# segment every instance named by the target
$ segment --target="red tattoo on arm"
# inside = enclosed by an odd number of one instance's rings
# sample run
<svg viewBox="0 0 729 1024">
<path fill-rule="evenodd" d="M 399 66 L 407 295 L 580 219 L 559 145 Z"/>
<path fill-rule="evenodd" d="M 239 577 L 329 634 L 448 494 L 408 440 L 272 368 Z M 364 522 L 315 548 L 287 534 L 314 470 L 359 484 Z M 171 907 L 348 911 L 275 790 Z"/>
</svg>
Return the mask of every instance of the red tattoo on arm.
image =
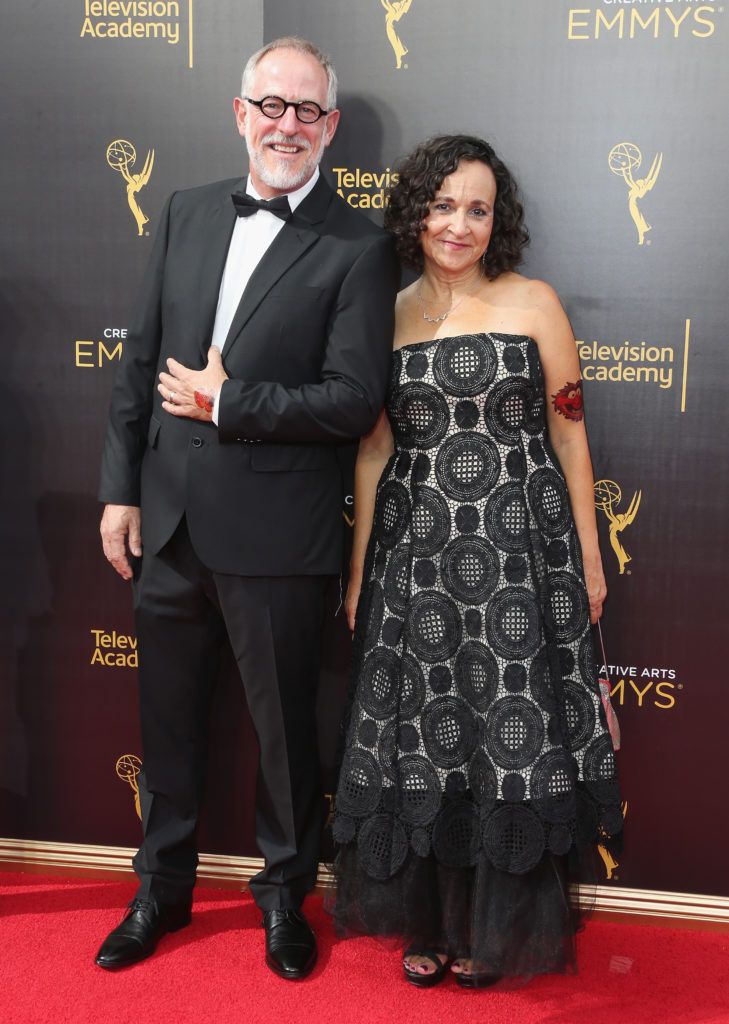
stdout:
<svg viewBox="0 0 729 1024">
<path fill-rule="evenodd" d="M 196 406 L 210 414 L 212 414 L 214 407 L 214 401 L 212 396 L 208 395 L 203 392 L 195 390 L 194 393 L 194 397 Z"/>
<path fill-rule="evenodd" d="M 570 420 L 577 422 L 583 420 L 583 405 L 582 380 L 573 383 L 568 382 L 552 397 L 553 405 L 555 412 Z"/>
</svg>

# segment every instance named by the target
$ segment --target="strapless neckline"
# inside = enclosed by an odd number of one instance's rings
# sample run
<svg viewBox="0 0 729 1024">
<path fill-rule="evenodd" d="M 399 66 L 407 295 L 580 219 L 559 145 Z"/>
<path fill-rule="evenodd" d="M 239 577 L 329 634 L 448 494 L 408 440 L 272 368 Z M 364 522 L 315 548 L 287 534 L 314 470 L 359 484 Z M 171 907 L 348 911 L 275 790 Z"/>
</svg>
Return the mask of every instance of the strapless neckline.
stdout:
<svg viewBox="0 0 729 1024">
<path fill-rule="evenodd" d="M 522 339 L 536 346 L 536 341 L 531 336 L 524 334 L 519 334 L 498 331 L 500 332 L 472 332 L 442 337 L 406 344 L 393 349 L 393 354 L 410 349 L 417 349 L 433 345 L 442 342 L 459 340 L 463 338 L 476 337 Z"/>
</svg>

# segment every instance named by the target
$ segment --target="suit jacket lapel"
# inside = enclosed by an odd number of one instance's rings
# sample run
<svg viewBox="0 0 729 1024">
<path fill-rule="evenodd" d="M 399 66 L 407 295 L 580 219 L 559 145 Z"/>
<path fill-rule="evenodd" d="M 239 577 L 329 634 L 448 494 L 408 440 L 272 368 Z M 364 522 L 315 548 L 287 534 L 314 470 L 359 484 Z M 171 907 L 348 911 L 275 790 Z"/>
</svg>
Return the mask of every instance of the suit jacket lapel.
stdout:
<svg viewBox="0 0 729 1024">
<path fill-rule="evenodd" d="M 233 190 L 245 188 L 245 179 L 241 179 L 234 187 L 226 190 L 225 194 L 211 212 L 208 232 L 201 248 L 198 314 L 200 326 L 199 333 L 201 354 L 205 363 L 213 330 L 222 278 L 233 231 L 237 217 L 230 195 Z"/>
<path fill-rule="evenodd" d="M 260 261 L 246 287 L 230 327 L 223 350 L 223 357 L 227 355 L 248 321 L 270 290 L 286 272 L 320 238 L 318 226 L 324 219 L 334 194 L 324 178 L 320 177 L 313 189 L 286 223 Z"/>
</svg>

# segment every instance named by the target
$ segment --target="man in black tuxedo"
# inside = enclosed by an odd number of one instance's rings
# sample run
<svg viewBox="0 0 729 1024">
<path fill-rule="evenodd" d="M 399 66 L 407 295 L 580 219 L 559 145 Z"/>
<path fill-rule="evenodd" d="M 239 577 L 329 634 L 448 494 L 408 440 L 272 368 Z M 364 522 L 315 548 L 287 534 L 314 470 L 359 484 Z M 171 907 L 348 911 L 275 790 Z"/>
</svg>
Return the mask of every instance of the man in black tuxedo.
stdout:
<svg viewBox="0 0 729 1024">
<path fill-rule="evenodd" d="M 160 936 L 188 924 L 197 861 L 196 834 L 205 753 L 208 705 L 220 647 L 227 633 L 238 665 L 260 746 L 256 812 L 257 840 L 266 865 L 249 885 L 265 919 L 267 964 L 285 978 L 301 978 L 316 960 L 316 942 L 299 906 L 316 879 L 323 806 L 314 713 L 325 587 L 339 571 L 342 551 L 341 477 L 337 446 L 369 432 L 382 406 L 391 349 L 398 272 L 390 238 L 337 197 L 318 172 L 319 162 L 337 127 L 336 78 L 331 62 L 310 43 L 289 37 L 266 46 L 249 60 L 233 110 L 251 160 L 249 177 L 175 193 L 167 202 L 114 385 L 102 467 L 100 498 L 105 504 L 101 527 L 105 555 L 122 577 L 134 580 L 144 767 L 141 790 L 145 839 L 133 863 L 141 883 L 124 919 L 103 943 L 95 962 L 106 969 L 126 966 L 151 954 Z"/>
</svg>

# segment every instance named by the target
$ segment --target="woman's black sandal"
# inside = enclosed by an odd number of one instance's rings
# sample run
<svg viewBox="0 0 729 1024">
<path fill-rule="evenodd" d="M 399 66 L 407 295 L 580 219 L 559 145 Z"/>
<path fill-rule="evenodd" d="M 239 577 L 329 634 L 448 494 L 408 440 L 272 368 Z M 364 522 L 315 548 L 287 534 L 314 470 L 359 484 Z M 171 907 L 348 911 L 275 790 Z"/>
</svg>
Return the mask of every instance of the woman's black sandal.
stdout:
<svg viewBox="0 0 729 1024">
<path fill-rule="evenodd" d="M 502 978 L 498 975 L 494 975 L 483 972 L 466 972 L 453 972 L 457 984 L 463 988 L 474 989 L 486 988 L 497 983 Z"/>
<path fill-rule="evenodd" d="M 441 961 L 439 953 L 435 950 L 410 948 L 403 953 L 403 971 L 408 982 L 418 987 L 428 988 L 434 986 L 443 980 L 448 970 L 449 964 L 448 960 Z M 436 969 L 431 972 L 424 974 L 408 969 L 404 959 L 410 956 L 417 956 L 426 958 L 434 964 Z"/>
</svg>

